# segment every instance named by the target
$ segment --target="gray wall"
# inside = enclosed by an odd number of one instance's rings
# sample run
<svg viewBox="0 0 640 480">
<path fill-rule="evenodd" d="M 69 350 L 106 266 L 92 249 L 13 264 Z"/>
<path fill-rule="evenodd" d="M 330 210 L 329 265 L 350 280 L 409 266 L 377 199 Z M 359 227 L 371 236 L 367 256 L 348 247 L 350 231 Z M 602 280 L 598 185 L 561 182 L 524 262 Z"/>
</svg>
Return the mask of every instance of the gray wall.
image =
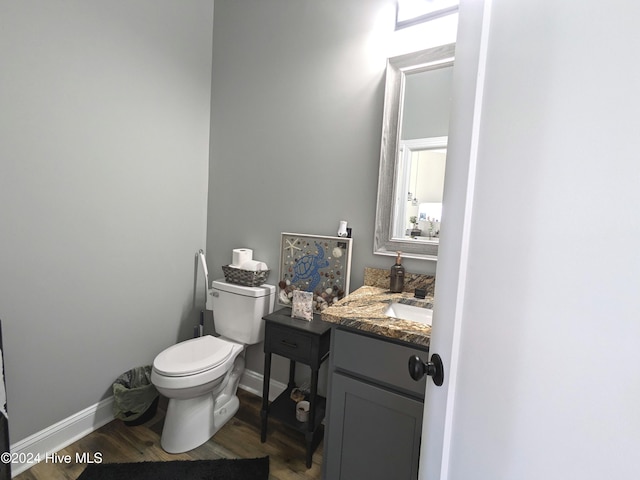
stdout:
<svg viewBox="0 0 640 480">
<path fill-rule="evenodd" d="M 275 269 L 271 281 L 277 280 L 279 238 L 282 231 L 334 235 L 339 220 L 346 219 L 354 231 L 352 289 L 361 286 L 364 266 L 388 267 L 393 260 L 371 254 L 379 155 L 385 58 L 376 41 L 381 10 L 394 4 L 392 0 L 306 1 L 216 1 L 212 75 L 212 1 L 198 0 L 183 2 L 149 0 L 98 2 L 0 1 L 0 206 L 0 317 L 3 321 L 11 438 L 14 443 L 107 397 L 113 378 L 133 366 L 150 363 L 158 351 L 189 335 L 201 304 L 194 297 L 194 253 L 206 243 L 210 270 L 219 277 L 235 246 L 247 246 Z M 406 260 L 409 272 L 434 273 L 435 264 Z M 249 368 L 262 372 L 261 347 L 250 348 Z M 286 379 L 284 362 L 276 363 L 276 378 Z"/>
<path fill-rule="evenodd" d="M 395 3 L 391 0 L 333 0 L 329 1 L 251 0 L 216 0 L 213 45 L 212 116 L 207 245 L 208 263 L 213 275 L 222 276 L 221 265 L 230 263 L 232 248 L 237 247 L 253 248 L 255 257 L 268 263 L 273 269 L 269 282 L 277 284 L 280 232 L 335 235 L 339 220 L 347 220 L 353 229 L 352 289 L 362 286 L 364 266 L 391 267 L 392 258 L 373 255 L 373 236 L 380 150 L 385 63 L 385 54 L 378 41 L 393 28 L 381 32 L 380 14 Z M 260 344 L 248 350 L 248 368 L 261 372 L 263 357 Z M 430 262 L 406 261 L 409 272 L 435 273 L 435 264 Z M 288 376 L 284 361 L 274 364 L 276 378 L 282 381 Z"/>
<path fill-rule="evenodd" d="M 1 0 L 0 5 L 0 301 L 0 314 L 3 324 L 11 441 L 16 442 L 97 402 L 109 394 L 112 381 L 126 369 L 151 362 L 157 352 L 189 334 L 193 322 L 194 254 L 205 246 L 213 6 L 210 0 L 170 1 L 146 0 L 97 2 L 44 0 L 17 2 Z"/>
</svg>

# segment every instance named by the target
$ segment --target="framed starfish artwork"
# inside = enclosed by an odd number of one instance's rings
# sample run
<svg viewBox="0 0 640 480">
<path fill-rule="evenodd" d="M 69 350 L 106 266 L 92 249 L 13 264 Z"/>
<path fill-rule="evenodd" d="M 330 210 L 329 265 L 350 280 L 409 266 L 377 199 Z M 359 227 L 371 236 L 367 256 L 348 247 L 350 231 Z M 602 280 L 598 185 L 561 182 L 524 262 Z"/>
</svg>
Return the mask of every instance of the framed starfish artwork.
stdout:
<svg viewBox="0 0 640 480">
<path fill-rule="evenodd" d="M 319 313 L 326 308 L 341 299 L 349 293 L 352 243 L 351 238 L 290 233 L 281 233 L 281 240 L 278 292 L 278 304 L 291 307 L 293 299 L 293 292 L 297 290 L 313 293 L 313 313 Z"/>
</svg>

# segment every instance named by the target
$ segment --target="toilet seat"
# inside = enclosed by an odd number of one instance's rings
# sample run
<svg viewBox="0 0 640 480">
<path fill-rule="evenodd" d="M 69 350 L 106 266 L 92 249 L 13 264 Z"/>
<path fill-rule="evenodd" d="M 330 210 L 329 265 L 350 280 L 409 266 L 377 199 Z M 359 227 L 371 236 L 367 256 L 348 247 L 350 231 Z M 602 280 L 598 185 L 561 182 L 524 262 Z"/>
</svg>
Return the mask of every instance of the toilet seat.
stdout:
<svg viewBox="0 0 640 480">
<path fill-rule="evenodd" d="M 181 377 L 198 374 L 212 369 L 222 364 L 232 356 L 235 344 L 225 340 L 207 335 L 179 343 L 168 348 L 159 354 L 153 362 L 153 367 L 158 374 L 170 377 Z"/>
</svg>

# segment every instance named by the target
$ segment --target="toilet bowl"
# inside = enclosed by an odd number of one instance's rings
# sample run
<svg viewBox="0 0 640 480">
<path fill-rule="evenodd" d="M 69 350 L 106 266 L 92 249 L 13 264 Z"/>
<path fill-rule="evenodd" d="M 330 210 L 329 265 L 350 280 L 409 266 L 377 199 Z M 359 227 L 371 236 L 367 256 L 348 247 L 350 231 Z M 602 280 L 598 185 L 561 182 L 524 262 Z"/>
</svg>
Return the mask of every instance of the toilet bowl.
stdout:
<svg viewBox="0 0 640 480">
<path fill-rule="evenodd" d="M 158 355 L 154 361 L 151 377 L 152 382 L 160 393 L 169 399 L 161 443 L 164 450 L 170 453 L 181 453 L 195 448 L 208 440 L 236 413 L 239 404 L 235 395 L 240 376 L 244 367 L 244 360 L 241 355 L 244 346 L 208 335 L 180 343 L 169 348 Z"/>
<path fill-rule="evenodd" d="M 216 337 L 208 335 L 181 342 L 166 349 L 155 358 L 150 379 L 161 395 L 169 399 L 161 440 L 162 449 L 170 453 L 181 453 L 194 449 L 208 440 L 238 411 L 239 403 L 236 394 L 240 378 L 244 370 L 243 352 L 246 344 L 259 343 L 264 337 L 263 316 L 273 311 L 275 287 L 268 285 L 257 287 L 246 287 L 228 284 L 220 279 L 212 283 L 214 318 L 216 331 L 224 336 Z M 225 332 L 230 333 L 233 338 L 224 337 Z"/>
</svg>

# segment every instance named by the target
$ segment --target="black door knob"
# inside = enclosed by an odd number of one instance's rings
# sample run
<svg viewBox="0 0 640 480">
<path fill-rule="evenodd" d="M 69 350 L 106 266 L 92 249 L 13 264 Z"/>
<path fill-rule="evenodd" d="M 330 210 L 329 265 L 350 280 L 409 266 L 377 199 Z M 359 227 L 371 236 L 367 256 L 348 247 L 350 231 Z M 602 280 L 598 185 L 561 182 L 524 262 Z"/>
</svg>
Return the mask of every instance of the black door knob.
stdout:
<svg viewBox="0 0 640 480">
<path fill-rule="evenodd" d="M 432 354 L 430 362 L 425 362 L 419 357 L 415 355 L 409 357 L 408 367 L 410 375 L 415 381 L 420 380 L 425 374 L 432 377 L 432 379 L 436 386 L 442 386 L 444 379 L 444 366 L 441 357 L 437 354 Z"/>
</svg>

